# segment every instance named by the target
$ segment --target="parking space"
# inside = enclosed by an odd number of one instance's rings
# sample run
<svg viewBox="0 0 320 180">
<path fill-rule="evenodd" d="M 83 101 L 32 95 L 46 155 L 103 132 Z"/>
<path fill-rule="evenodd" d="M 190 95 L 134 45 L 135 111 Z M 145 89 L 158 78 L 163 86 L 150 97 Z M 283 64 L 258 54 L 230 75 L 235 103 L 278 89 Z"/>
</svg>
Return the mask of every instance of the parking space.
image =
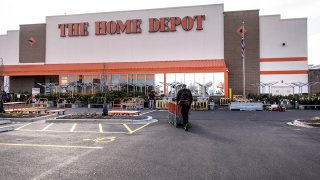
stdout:
<svg viewBox="0 0 320 180">
<path fill-rule="evenodd" d="M 107 144 L 116 142 L 119 139 L 125 138 L 148 126 L 150 124 L 138 124 L 140 125 L 117 123 L 56 123 L 34 122 L 29 123 L 20 123 L 14 124 L 16 130 L 1 134 L 0 146 L 7 148 L 50 148 L 55 148 L 96 149 L 103 149 Z"/>
<path fill-rule="evenodd" d="M 0 146 L 3 150 L 8 152 L 17 150 L 17 151 L 29 149 L 44 149 L 48 150 L 61 149 L 102 149 L 116 142 L 127 139 L 131 135 L 141 130 L 149 125 L 149 123 L 141 124 L 134 124 L 131 122 L 126 123 L 114 122 L 105 122 L 87 123 L 79 121 L 78 123 L 72 122 L 51 122 L 40 121 L 34 122 L 17 123 L 11 124 L 16 130 L 0 134 Z M 147 111 L 142 114 L 147 114 L 153 111 Z"/>
</svg>

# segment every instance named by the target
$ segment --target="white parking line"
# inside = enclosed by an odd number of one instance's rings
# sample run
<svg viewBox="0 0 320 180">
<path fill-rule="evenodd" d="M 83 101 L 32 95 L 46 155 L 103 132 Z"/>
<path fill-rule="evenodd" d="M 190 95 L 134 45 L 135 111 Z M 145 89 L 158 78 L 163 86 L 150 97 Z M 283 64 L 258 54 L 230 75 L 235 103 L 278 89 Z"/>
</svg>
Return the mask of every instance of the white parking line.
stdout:
<svg viewBox="0 0 320 180">
<path fill-rule="evenodd" d="M 46 127 L 41 130 L 42 131 L 46 131 L 49 127 L 53 125 L 55 123 L 52 123 L 46 126 Z"/>
<path fill-rule="evenodd" d="M 74 125 L 73 123 L 72 129 L 71 127 L 70 132 L 74 132 L 75 129 L 77 125 L 77 123 L 75 123 Z"/>
<path fill-rule="evenodd" d="M 103 133 L 103 130 L 102 125 L 103 124 L 99 123 L 99 132 L 102 133 Z"/>
<path fill-rule="evenodd" d="M 27 124 L 26 124 L 22 126 L 20 126 L 20 127 L 15 129 L 15 130 L 19 130 L 33 123 L 29 123 Z"/>
</svg>

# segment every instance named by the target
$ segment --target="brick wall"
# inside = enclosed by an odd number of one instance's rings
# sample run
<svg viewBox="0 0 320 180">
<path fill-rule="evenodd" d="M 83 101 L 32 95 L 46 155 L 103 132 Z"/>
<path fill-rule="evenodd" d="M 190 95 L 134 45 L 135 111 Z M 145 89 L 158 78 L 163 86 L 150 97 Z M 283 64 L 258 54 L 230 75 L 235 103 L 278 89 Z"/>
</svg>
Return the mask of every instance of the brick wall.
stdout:
<svg viewBox="0 0 320 180">
<path fill-rule="evenodd" d="M 320 69 L 313 69 L 311 70 L 310 68 L 309 73 L 309 82 L 311 83 L 318 82 L 320 83 Z M 316 84 L 311 86 L 310 87 L 310 94 L 313 94 L 320 93 L 320 84 Z"/>
<path fill-rule="evenodd" d="M 241 36 L 235 32 L 241 26 L 243 21 L 245 22 L 245 27 L 246 31 L 245 36 L 246 55 L 245 60 L 246 94 L 251 93 L 258 93 L 258 87 L 253 84 L 260 82 L 260 56 L 259 17 L 259 10 L 252 10 L 248 11 L 244 11 L 224 12 L 224 55 L 227 66 L 229 70 L 229 88 L 232 88 L 233 94 L 238 95 L 243 95 L 243 78 L 241 48 Z"/>
<path fill-rule="evenodd" d="M 35 24 L 33 25 L 20 25 L 19 49 L 19 62 L 22 63 L 34 63 L 45 62 L 45 57 L 46 37 L 46 24 Z"/>
</svg>

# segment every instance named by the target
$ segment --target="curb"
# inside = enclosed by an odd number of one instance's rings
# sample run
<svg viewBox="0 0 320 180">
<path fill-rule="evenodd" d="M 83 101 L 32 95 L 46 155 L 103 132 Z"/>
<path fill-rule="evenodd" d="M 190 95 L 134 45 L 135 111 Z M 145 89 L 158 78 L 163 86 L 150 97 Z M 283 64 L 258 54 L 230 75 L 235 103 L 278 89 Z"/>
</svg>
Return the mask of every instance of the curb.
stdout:
<svg viewBox="0 0 320 180">
<path fill-rule="evenodd" d="M 301 121 L 299 122 L 309 126 L 314 127 L 320 127 L 320 123 L 315 123 L 305 122 L 301 122 Z"/>
<path fill-rule="evenodd" d="M 313 128 L 311 125 L 300 121 L 300 119 L 298 119 L 291 122 L 286 123 L 289 125 L 301 127 L 309 128 Z"/>
<path fill-rule="evenodd" d="M 9 124 L 13 123 L 9 120 L 0 120 L 0 125 Z"/>
<path fill-rule="evenodd" d="M 0 127 L 0 133 L 3 132 L 9 131 L 13 131 L 14 129 L 14 127 L 10 126 L 2 126 L 4 127 Z"/>
</svg>

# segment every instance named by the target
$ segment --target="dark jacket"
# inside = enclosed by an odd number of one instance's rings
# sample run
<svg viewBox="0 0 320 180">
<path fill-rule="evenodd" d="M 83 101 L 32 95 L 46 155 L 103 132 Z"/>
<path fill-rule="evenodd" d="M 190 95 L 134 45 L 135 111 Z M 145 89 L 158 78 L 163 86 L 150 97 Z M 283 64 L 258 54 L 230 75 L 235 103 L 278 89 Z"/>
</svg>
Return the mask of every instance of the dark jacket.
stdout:
<svg viewBox="0 0 320 180">
<path fill-rule="evenodd" d="M 187 92 L 189 97 L 190 103 L 191 104 L 193 99 L 192 94 L 190 90 L 191 89 L 189 89 L 183 88 L 185 89 L 180 89 L 177 94 L 177 102 L 178 104 L 181 98 L 182 93 L 185 91 Z"/>
<path fill-rule="evenodd" d="M 4 91 L 3 90 L 2 95 L 1 97 L 2 101 L 6 102 L 8 99 L 8 94 Z"/>
<path fill-rule="evenodd" d="M 155 100 L 155 95 L 152 91 L 151 93 L 149 93 L 148 99 L 151 100 Z"/>
</svg>

